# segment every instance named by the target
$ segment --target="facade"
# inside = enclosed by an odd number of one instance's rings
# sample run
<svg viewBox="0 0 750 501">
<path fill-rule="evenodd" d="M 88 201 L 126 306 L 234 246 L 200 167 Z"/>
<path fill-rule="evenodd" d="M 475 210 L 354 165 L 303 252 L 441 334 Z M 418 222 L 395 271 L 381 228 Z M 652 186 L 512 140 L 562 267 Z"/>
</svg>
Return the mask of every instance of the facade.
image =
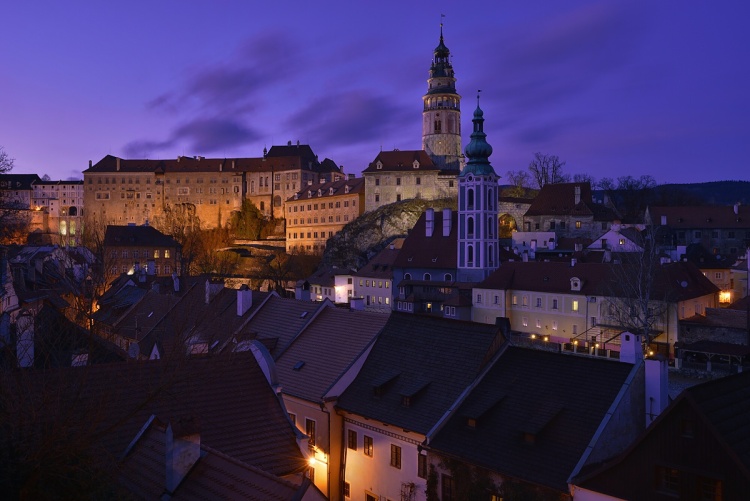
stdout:
<svg viewBox="0 0 750 501">
<path fill-rule="evenodd" d="M 478 282 L 484 279 L 499 266 L 498 217 L 498 177 L 489 162 L 489 157 L 492 153 L 492 148 L 486 141 L 486 135 L 483 131 L 483 111 L 477 106 L 473 119 L 473 130 L 470 143 L 466 149 L 466 154 L 469 158 L 468 164 L 458 177 L 459 186 L 458 203 L 458 281 L 463 282 Z"/>
<path fill-rule="evenodd" d="M 365 198 L 364 178 L 351 178 L 317 184 L 310 183 L 287 200 L 285 205 L 286 233 L 286 253 L 298 252 L 303 253 L 322 254 L 325 249 L 327 240 L 364 212 Z"/>
<path fill-rule="evenodd" d="M 376 255 L 364 266 L 354 273 L 354 286 L 353 297 L 363 299 L 363 308 L 368 311 L 390 312 L 392 308 L 391 303 L 394 292 L 394 284 L 393 280 L 394 272 L 393 265 L 403 245 L 405 238 L 396 238 Z"/>
<path fill-rule="evenodd" d="M 84 205 L 84 182 L 79 180 L 53 181 L 38 180 L 33 182 L 32 209 L 36 212 L 42 212 L 45 220 L 42 231 L 56 236 L 51 243 L 58 243 L 67 246 L 76 246 L 80 244 L 83 231 Z"/>
<path fill-rule="evenodd" d="M 103 246 L 106 271 L 112 279 L 121 273 L 138 274 L 142 272 L 148 275 L 165 276 L 171 276 L 173 272 L 180 276 L 182 272 L 181 253 L 181 245 L 170 236 L 164 234 L 149 226 L 124 226 L 108 225 L 106 229 Z"/>
<path fill-rule="evenodd" d="M 450 57 L 450 50 L 445 46 L 441 27 L 440 41 L 434 51 L 434 55 L 429 74 L 427 93 L 424 95 L 422 149 L 430 156 L 437 167 L 441 170 L 449 171 L 458 174 L 463 168 L 463 162 L 461 138 L 461 118 L 460 105 L 461 97 L 456 91 L 455 84 L 456 80 Z"/>
<path fill-rule="evenodd" d="M 341 177 L 340 171 L 331 160 L 319 162 L 308 145 L 290 145 L 283 147 L 273 147 L 260 158 L 214 159 L 181 156 L 173 160 L 147 160 L 123 159 L 109 155 L 84 171 L 84 199 L 88 219 L 99 225 L 112 224 L 144 224 L 148 222 L 166 222 L 179 218 L 193 224 L 198 220 L 205 229 L 229 225 L 232 212 L 240 210 L 244 198 L 251 200 L 266 216 L 284 217 L 284 202 L 310 182 L 319 183 L 321 178 L 329 179 Z"/>
<path fill-rule="evenodd" d="M 655 226 L 660 243 L 667 248 L 693 244 L 700 244 L 711 253 L 715 255 L 734 257 L 741 256 L 750 245 L 750 206 L 736 204 L 732 206 L 706 206 L 648 207 L 646 213 L 646 222 Z"/>
<path fill-rule="evenodd" d="M 446 180 L 440 175 L 440 171 L 426 152 L 419 150 L 396 150 L 392 151 L 381 151 L 363 172 L 366 193 L 365 210 L 371 211 L 381 206 L 407 199 L 416 198 L 421 198 L 429 200 L 455 195 L 455 175 Z"/>
<path fill-rule="evenodd" d="M 619 282 L 628 271 L 627 265 L 605 263 L 507 262 L 473 290 L 473 321 L 492 324 L 502 317 L 508 318 L 512 330 L 544 341 L 566 345 L 576 351 L 588 350 L 591 354 L 607 349 L 620 351 L 620 333 L 628 328 L 625 317 L 638 318 L 637 305 L 622 297 Z M 649 305 L 652 316 L 650 326 L 656 341 L 669 348 L 664 354 L 674 358 L 674 345 L 679 339 L 679 321 L 717 306 L 718 290 L 698 269 L 688 263 L 670 263 L 659 266 Z"/>
</svg>

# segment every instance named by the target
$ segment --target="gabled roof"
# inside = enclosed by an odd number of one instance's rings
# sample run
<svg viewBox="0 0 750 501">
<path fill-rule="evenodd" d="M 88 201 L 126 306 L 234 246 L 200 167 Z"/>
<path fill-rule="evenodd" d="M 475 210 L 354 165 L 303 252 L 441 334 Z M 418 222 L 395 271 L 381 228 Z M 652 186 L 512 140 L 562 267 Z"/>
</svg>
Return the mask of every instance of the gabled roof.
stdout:
<svg viewBox="0 0 750 501">
<path fill-rule="evenodd" d="M 322 183 L 303 186 L 301 190 L 293 196 L 288 199 L 288 201 L 313 199 L 328 198 L 352 194 L 364 193 L 364 178 L 354 178 Z"/>
<path fill-rule="evenodd" d="M 750 228 L 750 206 L 746 205 L 729 206 L 709 205 L 702 206 L 684 206 L 670 207 L 652 206 L 647 209 L 652 224 L 662 226 L 662 219 L 665 219 L 666 225 L 674 229 L 696 229 L 729 228 L 746 229 Z M 735 206 L 737 211 L 735 215 Z"/>
<path fill-rule="evenodd" d="M 520 348 L 511 346 L 495 361 L 493 366 L 429 443 L 430 448 L 438 452 L 513 478 L 567 492 L 567 481 L 634 367 L 630 364 L 583 357 L 574 357 L 543 351 Z M 468 423 L 469 419 L 475 420 L 473 428 Z"/>
<path fill-rule="evenodd" d="M 172 237 L 162 233 L 155 228 L 150 226 L 126 226 L 108 225 L 105 232 L 104 243 L 104 247 L 131 247 L 154 246 L 173 248 L 181 247 L 179 243 Z"/>
<path fill-rule="evenodd" d="M 323 287 L 334 287 L 335 283 L 335 276 L 353 276 L 354 270 L 345 268 L 339 268 L 333 265 L 329 266 L 324 266 L 315 271 L 311 276 L 307 278 L 307 282 L 312 285 L 319 285 Z"/>
<path fill-rule="evenodd" d="M 358 270 L 354 275 L 358 277 L 379 278 L 388 279 L 393 277 L 393 266 L 406 238 L 399 238 L 395 239 L 374 256 L 367 264 Z"/>
<path fill-rule="evenodd" d="M 324 308 L 321 312 L 276 360 L 276 368 L 283 393 L 316 402 L 322 401 L 324 394 L 352 363 L 380 331 L 389 318 L 387 314 L 335 308 Z"/>
<path fill-rule="evenodd" d="M 323 308 L 333 307 L 331 302 L 320 303 L 283 298 L 273 295 L 251 317 L 236 335 L 248 335 L 261 341 L 268 349 L 275 360 L 311 320 L 316 311 Z"/>
<path fill-rule="evenodd" d="M 531 204 L 525 215 L 530 216 L 559 215 L 570 215 L 593 216 L 593 212 L 587 203 L 592 203 L 591 187 L 589 182 L 582 182 L 580 183 L 563 183 L 547 184 L 543 186 Z M 575 192 L 576 188 L 580 188 L 580 195 L 578 204 L 575 203 Z"/>
<path fill-rule="evenodd" d="M 201 444 L 200 458 L 180 483 L 170 499 L 181 500 L 224 499 L 256 499 L 261 492 L 264 500 L 286 501 L 299 498 L 303 493 L 313 494 L 315 490 L 308 478 L 303 477 L 300 485 L 239 461 L 208 446 Z M 121 463 L 120 474 L 120 483 L 133 494 L 143 499 L 160 499 L 165 492 L 166 452 L 166 426 L 156 419 L 144 430 Z M 318 492 L 311 499 L 326 500 L 324 496 Z"/>
<path fill-rule="evenodd" d="M 37 428 L 53 438 L 57 432 L 91 454 L 106 468 L 116 472 L 114 461 L 126 451 L 127 447 L 151 415 L 162 416 L 166 421 L 190 416 L 200 422 L 202 443 L 237 460 L 277 475 L 286 475 L 302 471 L 307 467 L 299 447 L 296 433 L 280 400 L 268 383 L 264 374 L 253 356 L 248 353 L 234 353 L 227 356 L 165 359 L 152 361 L 104 364 L 29 373 L 27 390 L 15 402 L 20 415 L 34 415 Z"/>
<path fill-rule="evenodd" d="M 623 277 L 632 274 L 626 270 L 638 265 L 609 263 L 578 263 L 573 266 L 569 263 L 559 262 L 533 262 L 505 262 L 484 281 L 479 284 L 476 288 L 485 289 L 532 291 L 565 294 L 610 296 L 618 297 L 627 292 L 618 286 Z M 718 288 L 713 284 L 693 265 L 683 262 L 658 265 L 653 285 L 652 298 L 657 300 L 666 298 L 670 301 L 681 301 L 718 292 Z M 580 291 L 571 291 L 571 282 L 572 278 L 578 278 L 581 284 Z"/>
<path fill-rule="evenodd" d="M 362 173 L 366 174 L 384 172 L 391 172 L 408 171 L 418 173 L 424 171 L 439 171 L 429 155 L 424 150 L 395 150 L 391 151 L 381 151 Z M 418 161 L 418 168 L 414 167 L 414 161 Z M 377 168 L 379 162 L 382 168 Z"/>
<path fill-rule="evenodd" d="M 410 232 L 393 264 L 394 267 L 403 268 L 421 268 L 456 269 L 457 263 L 458 213 L 451 210 L 451 230 L 448 236 L 443 236 L 443 210 L 434 210 L 434 230 L 431 237 L 426 237 L 426 212 L 422 214 Z"/>
<path fill-rule="evenodd" d="M 722 327 L 743 330 L 747 329 L 748 323 L 748 315 L 746 310 L 719 308 L 705 308 L 705 315 L 695 315 L 691 317 L 680 320 L 681 324 L 692 324 L 709 327 Z"/>
<path fill-rule="evenodd" d="M 392 313 L 376 341 L 359 374 L 338 400 L 337 408 L 371 419 L 425 435 L 450 407 L 458 396 L 477 376 L 504 341 L 498 327 L 494 326 L 418 315 Z M 402 398 L 412 388 L 417 381 L 422 391 L 405 406 Z"/>
</svg>

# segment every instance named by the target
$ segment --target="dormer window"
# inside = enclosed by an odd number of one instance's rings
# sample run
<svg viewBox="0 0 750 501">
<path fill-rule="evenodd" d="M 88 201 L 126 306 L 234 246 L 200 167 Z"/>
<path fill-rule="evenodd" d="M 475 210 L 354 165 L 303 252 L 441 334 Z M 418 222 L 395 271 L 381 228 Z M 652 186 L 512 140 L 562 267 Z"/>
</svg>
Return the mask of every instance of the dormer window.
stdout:
<svg viewBox="0 0 750 501">
<path fill-rule="evenodd" d="M 581 282 L 579 278 L 575 277 L 574 277 L 570 279 L 571 287 L 571 291 L 580 291 L 581 289 Z"/>
<path fill-rule="evenodd" d="M 310 191 L 308 191 L 308 198 L 311 198 L 312 196 L 312 192 Z"/>
<path fill-rule="evenodd" d="M 416 169 L 418 169 L 420 165 L 418 160 L 414 160 L 413 164 L 413 168 Z"/>
<path fill-rule="evenodd" d="M 317 192 L 317 196 L 319 197 L 322 196 L 322 190 L 319 189 Z"/>
<path fill-rule="evenodd" d="M 381 170 L 383 166 L 382 162 L 378 161 L 376 164 L 376 169 Z"/>
<path fill-rule="evenodd" d="M 348 185 L 346 185 L 345 188 L 345 194 L 348 194 L 350 190 L 350 186 Z"/>
<path fill-rule="evenodd" d="M 330 187 L 329 190 L 329 195 L 333 195 L 334 194 L 334 190 L 333 187 Z"/>
</svg>

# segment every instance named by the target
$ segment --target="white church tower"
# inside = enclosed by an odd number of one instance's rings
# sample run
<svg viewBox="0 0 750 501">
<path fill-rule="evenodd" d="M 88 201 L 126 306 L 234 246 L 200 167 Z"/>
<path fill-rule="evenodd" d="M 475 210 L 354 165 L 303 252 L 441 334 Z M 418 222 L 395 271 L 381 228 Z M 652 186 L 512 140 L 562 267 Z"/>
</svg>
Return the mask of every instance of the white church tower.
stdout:
<svg viewBox="0 0 750 501">
<path fill-rule="evenodd" d="M 465 150 L 468 161 L 458 178 L 458 280 L 462 282 L 480 282 L 499 266 L 498 216 L 498 177 L 488 160 L 493 148 L 487 143 L 483 127 L 484 120 L 483 113 L 478 104 L 473 116 L 473 130 L 470 141 Z"/>
<path fill-rule="evenodd" d="M 423 97 L 423 122 L 422 149 L 430 156 L 437 167 L 443 170 L 459 172 L 463 169 L 464 160 L 461 151 L 461 121 L 460 104 L 461 96 L 456 92 L 454 71 L 450 59 L 450 52 L 444 42 L 441 22 L 440 40 L 439 44 L 434 50 L 434 55 L 429 74 L 427 93 Z"/>
</svg>

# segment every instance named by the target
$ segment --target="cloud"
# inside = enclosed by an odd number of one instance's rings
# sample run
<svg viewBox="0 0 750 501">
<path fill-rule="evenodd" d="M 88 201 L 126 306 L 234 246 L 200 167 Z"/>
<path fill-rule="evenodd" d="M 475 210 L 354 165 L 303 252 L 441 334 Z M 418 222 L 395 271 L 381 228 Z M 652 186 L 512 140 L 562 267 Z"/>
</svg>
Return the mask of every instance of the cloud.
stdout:
<svg viewBox="0 0 750 501">
<path fill-rule="evenodd" d="M 147 109 L 175 113 L 183 113 L 209 109 L 213 112 L 234 113 L 246 113 L 254 111 L 262 100 L 259 97 L 262 92 L 271 88 L 304 65 L 303 52 L 286 37 L 279 33 L 268 32 L 246 40 L 226 61 L 203 66 L 188 73 L 183 83 L 176 88 L 163 93 L 146 103 Z"/>
<path fill-rule="evenodd" d="M 215 118 L 211 119 L 196 119 L 179 127 L 173 132 L 172 140 L 176 142 L 187 142 L 193 151 L 209 153 L 242 145 L 256 140 L 262 137 L 256 131 L 246 126 L 238 120 L 227 118 Z"/>
<path fill-rule="evenodd" d="M 286 123 L 287 129 L 302 128 L 301 137 L 305 137 L 312 144 L 324 144 L 328 147 L 341 146 L 376 141 L 402 128 L 404 123 L 416 120 L 412 109 L 401 106 L 396 99 L 392 100 L 383 96 L 374 95 L 370 92 L 355 90 L 336 94 L 329 94 L 312 102 L 304 108 L 290 116 Z"/>
<path fill-rule="evenodd" d="M 155 153 L 171 147 L 173 145 L 173 141 L 169 140 L 164 141 L 142 140 L 135 140 L 128 143 L 123 147 L 124 155 L 130 158 L 150 158 Z"/>
</svg>

